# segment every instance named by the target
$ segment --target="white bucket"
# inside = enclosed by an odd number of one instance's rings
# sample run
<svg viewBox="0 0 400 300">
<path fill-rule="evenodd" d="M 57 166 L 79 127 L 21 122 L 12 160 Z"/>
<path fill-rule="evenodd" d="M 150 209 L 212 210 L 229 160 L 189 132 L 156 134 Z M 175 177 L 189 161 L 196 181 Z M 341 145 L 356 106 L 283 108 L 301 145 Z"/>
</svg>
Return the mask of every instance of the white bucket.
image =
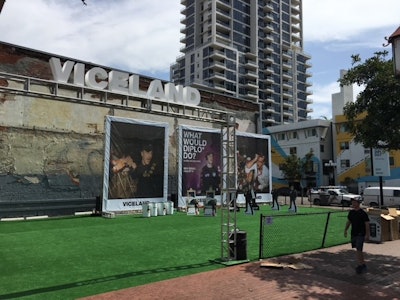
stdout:
<svg viewBox="0 0 400 300">
<path fill-rule="evenodd" d="M 150 209 L 150 215 L 153 216 L 157 216 L 157 203 L 149 203 Z"/>
<path fill-rule="evenodd" d="M 167 201 L 166 204 L 166 214 L 168 215 L 172 215 L 174 212 L 174 203 L 171 201 Z"/>
<path fill-rule="evenodd" d="M 142 204 L 142 216 L 145 217 L 150 217 L 151 215 L 151 210 L 150 205 L 152 205 L 152 203 L 146 203 Z"/>
<path fill-rule="evenodd" d="M 166 215 L 166 202 L 158 202 L 157 204 L 156 202 L 157 208 L 157 214 L 160 216 Z"/>
</svg>

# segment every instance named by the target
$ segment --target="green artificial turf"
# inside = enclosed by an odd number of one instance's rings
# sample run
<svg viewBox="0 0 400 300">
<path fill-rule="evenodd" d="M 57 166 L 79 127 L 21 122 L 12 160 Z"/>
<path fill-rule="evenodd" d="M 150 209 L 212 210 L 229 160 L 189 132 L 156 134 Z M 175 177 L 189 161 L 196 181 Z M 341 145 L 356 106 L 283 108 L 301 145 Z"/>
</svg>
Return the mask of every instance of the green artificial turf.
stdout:
<svg viewBox="0 0 400 300">
<path fill-rule="evenodd" d="M 1 263 L 0 282 L 0 299 L 20 298 L 25 299 L 73 299 L 186 275 L 226 267 L 217 262 L 221 257 L 221 219 L 219 213 L 216 217 L 190 216 L 180 212 L 173 215 L 146 218 L 139 215 L 127 215 L 109 219 L 98 217 L 77 217 L 0 223 L 0 239 L 1 243 L 0 254 Z M 296 222 L 297 216 L 285 218 L 285 222 L 280 221 L 279 214 L 287 213 L 287 206 L 283 206 L 282 212 L 271 211 L 270 206 L 262 206 L 255 216 L 244 215 L 243 208 L 237 215 L 238 229 L 246 231 L 247 255 L 249 260 L 258 260 L 259 254 L 260 214 L 275 214 L 277 223 L 281 222 L 287 236 L 296 234 L 297 227 Z M 336 228 L 331 229 L 333 238 L 329 245 L 338 243 L 334 235 L 342 235 L 345 220 L 338 218 Z M 306 230 L 302 234 L 309 235 L 310 239 L 321 239 L 320 231 Z M 326 211 L 326 209 L 301 207 L 298 213 L 306 213 Z M 293 243 L 282 243 L 283 237 L 272 248 L 288 247 L 293 250 Z M 302 228 L 313 227 L 302 220 Z"/>
</svg>

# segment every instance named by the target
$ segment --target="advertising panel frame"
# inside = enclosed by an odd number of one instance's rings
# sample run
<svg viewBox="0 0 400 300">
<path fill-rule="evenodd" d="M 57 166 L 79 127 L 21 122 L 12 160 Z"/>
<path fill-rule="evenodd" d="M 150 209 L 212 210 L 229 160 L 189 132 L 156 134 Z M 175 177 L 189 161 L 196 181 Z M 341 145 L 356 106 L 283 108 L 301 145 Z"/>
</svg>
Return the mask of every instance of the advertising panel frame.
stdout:
<svg viewBox="0 0 400 300">
<path fill-rule="evenodd" d="M 220 129 L 183 125 L 179 125 L 178 131 L 179 135 L 178 160 L 178 207 L 186 207 L 189 201 L 193 200 L 191 195 L 195 194 L 195 200 L 203 204 L 207 201 L 207 195 L 213 195 L 218 204 L 221 202 L 221 171 L 222 167 L 221 156 L 221 133 Z M 219 180 L 219 187 L 212 189 L 212 194 L 206 187 L 204 191 L 202 185 L 203 169 L 208 155 L 212 154 L 215 167 L 214 171 L 207 171 L 210 180 Z M 186 132 L 191 132 L 190 136 L 184 136 Z"/>
<path fill-rule="evenodd" d="M 148 121 L 129 118 L 110 116 L 106 116 L 105 123 L 105 140 L 104 163 L 103 192 L 103 201 L 102 212 L 108 212 L 142 210 L 142 205 L 151 202 L 166 202 L 168 191 L 168 150 L 169 138 L 168 131 L 169 127 L 168 123 Z M 114 187 L 113 176 L 120 171 L 124 172 L 123 182 L 126 192 L 119 192 L 111 193 Z M 127 149 L 128 142 L 136 150 L 135 157 L 130 157 L 129 153 L 124 153 L 122 157 L 115 158 L 116 147 Z M 151 151 L 151 163 L 146 167 L 142 167 L 143 156 Z M 156 190 L 147 187 L 150 179 L 157 177 Z M 140 171 L 144 172 L 142 177 L 134 173 Z M 145 189 L 154 195 L 145 195 Z M 116 132 L 118 127 L 120 127 L 120 133 Z M 120 157 L 123 151 L 119 151 Z M 144 192 L 140 192 L 141 187 Z M 118 139 L 119 143 L 115 140 Z"/>
<path fill-rule="evenodd" d="M 237 184 L 238 190 L 236 202 L 239 204 L 246 204 L 243 188 L 243 184 L 247 175 L 246 173 L 253 168 L 255 169 L 258 161 L 260 164 L 260 170 L 267 168 L 268 179 L 259 179 L 262 183 L 258 182 L 255 191 L 256 203 L 268 203 L 272 202 L 272 197 L 271 193 L 272 187 L 272 174 L 271 151 L 271 143 L 270 136 L 261 134 L 241 132 L 237 131 L 236 134 L 237 160 Z M 246 163 L 251 164 L 251 168 L 248 164 L 246 167 Z"/>
</svg>

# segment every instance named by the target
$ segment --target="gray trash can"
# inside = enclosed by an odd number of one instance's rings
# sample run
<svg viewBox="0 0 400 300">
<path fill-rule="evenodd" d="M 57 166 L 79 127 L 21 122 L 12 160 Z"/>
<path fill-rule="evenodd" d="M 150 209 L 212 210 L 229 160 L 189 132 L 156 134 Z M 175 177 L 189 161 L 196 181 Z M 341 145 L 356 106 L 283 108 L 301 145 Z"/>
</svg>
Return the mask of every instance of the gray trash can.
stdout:
<svg viewBox="0 0 400 300">
<path fill-rule="evenodd" d="M 237 231 L 236 234 L 236 255 L 235 259 L 238 260 L 247 260 L 247 233 L 244 231 Z M 232 242 L 230 248 L 231 253 L 234 253 L 234 248 L 235 246 Z M 234 238 L 234 234 L 232 234 L 230 238 L 233 242 Z"/>
</svg>

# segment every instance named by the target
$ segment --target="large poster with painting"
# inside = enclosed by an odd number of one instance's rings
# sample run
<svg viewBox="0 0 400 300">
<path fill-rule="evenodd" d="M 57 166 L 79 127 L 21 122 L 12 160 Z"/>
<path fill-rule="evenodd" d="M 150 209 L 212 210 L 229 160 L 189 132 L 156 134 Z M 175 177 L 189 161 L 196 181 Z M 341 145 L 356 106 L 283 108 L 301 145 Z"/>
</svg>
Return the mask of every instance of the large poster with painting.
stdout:
<svg viewBox="0 0 400 300">
<path fill-rule="evenodd" d="M 168 160 L 164 158 L 168 157 L 168 124 L 108 116 L 106 120 L 105 154 L 104 165 L 103 204 L 103 211 L 113 211 L 142 210 L 142 203 L 167 201 Z"/>
<path fill-rule="evenodd" d="M 178 207 L 185 207 L 188 201 L 194 197 L 200 202 L 210 197 L 215 198 L 219 203 L 221 196 L 221 135 L 220 130 L 194 127 L 181 125 L 179 128 L 179 158 L 178 162 L 179 166 L 178 185 Z"/>
<path fill-rule="evenodd" d="M 271 170 L 270 137 L 265 135 L 237 132 L 237 183 L 238 192 L 237 203 L 245 203 L 244 194 L 249 190 L 254 190 L 256 197 L 256 203 L 268 202 L 272 202 L 271 191 L 272 181 Z"/>
</svg>

